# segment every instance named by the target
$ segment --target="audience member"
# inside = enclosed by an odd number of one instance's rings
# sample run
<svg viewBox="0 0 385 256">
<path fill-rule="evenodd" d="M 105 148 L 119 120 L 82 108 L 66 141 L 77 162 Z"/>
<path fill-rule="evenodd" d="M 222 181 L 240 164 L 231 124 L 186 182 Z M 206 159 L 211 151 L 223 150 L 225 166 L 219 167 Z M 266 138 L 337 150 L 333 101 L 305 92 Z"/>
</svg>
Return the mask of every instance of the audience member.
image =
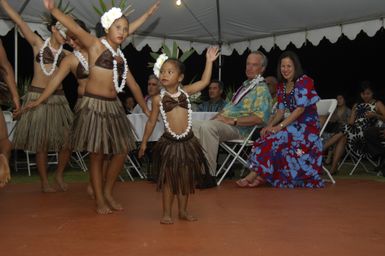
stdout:
<svg viewBox="0 0 385 256">
<path fill-rule="evenodd" d="M 208 160 L 211 175 L 214 177 L 216 173 L 218 148 L 220 142 L 232 139 L 241 139 L 248 135 L 255 125 L 263 126 L 269 118 L 271 109 L 271 97 L 269 91 L 262 75 L 267 65 L 267 57 L 260 51 L 250 52 L 247 58 L 245 71 L 247 79 L 239 89 L 234 94 L 231 101 L 227 103 L 223 109 L 213 120 L 197 121 L 193 122 L 193 131 L 195 135 L 199 140 L 205 151 L 205 155 Z M 202 187 L 210 187 L 216 185 L 215 178 L 207 179 L 207 184 L 203 184 Z"/>
<path fill-rule="evenodd" d="M 145 99 L 147 106 L 147 107 L 151 112 L 152 104 L 152 97 L 159 94 L 160 92 L 160 85 L 159 80 L 155 75 L 151 74 L 148 78 L 147 87 L 147 91 L 148 93 L 146 97 L 145 95 Z M 136 105 L 132 112 L 133 113 L 143 113 L 142 108 L 138 105 Z"/>
<path fill-rule="evenodd" d="M 223 90 L 224 86 L 222 81 L 216 80 L 212 80 L 209 86 L 209 100 L 202 103 L 198 106 L 198 111 L 201 112 L 220 112 L 223 108 L 225 106 L 226 102 L 222 97 Z"/>
<path fill-rule="evenodd" d="M 139 105 L 137 105 L 135 100 L 133 96 L 132 95 L 128 95 L 125 99 L 125 103 L 124 106 L 126 110 L 127 115 L 128 114 L 132 114 L 134 110 L 136 107 L 140 108 L 141 111 L 141 109 Z"/>
<path fill-rule="evenodd" d="M 256 141 L 253 146 L 252 152 L 249 158 L 250 173 L 244 178 L 237 181 L 237 185 L 241 187 L 256 187 L 267 182 L 274 187 L 284 187 L 288 188 L 299 187 L 323 187 L 324 183 L 320 175 L 322 160 L 322 144 L 319 136 L 320 126 L 316 104 L 320 99 L 314 88 L 313 80 L 309 77 L 303 74 L 300 62 L 296 54 L 286 50 L 279 59 L 277 70 L 278 78 L 280 82 L 277 95 L 278 108 L 274 117 L 266 127 L 261 130 L 261 138 Z"/>
<path fill-rule="evenodd" d="M 367 147 L 368 153 L 374 157 L 380 157 L 380 163 L 378 167 L 376 167 L 376 171 L 381 171 L 383 176 L 385 176 L 385 127 L 371 127 L 366 130 L 365 130 L 363 134 L 365 139 L 367 143 Z"/>
<path fill-rule="evenodd" d="M 345 145 L 347 145 L 350 150 L 359 155 L 365 157 L 370 155 L 367 149 L 367 144 L 364 138 L 364 131 L 371 127 L 378 127 L 382 125 L 385 120 L 385 107 L 383 103 L 375 99 L 373 94 L 373 90 L 369 82 L 367 80 L 361 84 L 360 93 L 361 101 L 354 105 L 350 118 L 349 123 L 343 126 L 341 132 L 339 132 L 330 138 L 324 145 L 324 150 L 328 149 L 332 145 L 336 144 L 334 157 L 332 162 L 331 173 L 336 173 L 339 162 L 345 150 Z"/>
</svg>

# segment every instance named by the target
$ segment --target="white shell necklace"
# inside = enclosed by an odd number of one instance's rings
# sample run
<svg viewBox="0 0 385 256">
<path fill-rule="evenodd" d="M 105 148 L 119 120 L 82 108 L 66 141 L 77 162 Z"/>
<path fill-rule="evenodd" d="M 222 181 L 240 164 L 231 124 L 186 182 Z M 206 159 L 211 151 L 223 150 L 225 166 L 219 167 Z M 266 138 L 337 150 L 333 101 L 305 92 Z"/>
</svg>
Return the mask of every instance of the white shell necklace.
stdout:
<svg viewBox="0 0 385 256">
<path fill-rule="evenodd" d="M 101 42 L 111 53 L 114 59 L 113 60 L 113 78 L 114 86 L 116 90 L 118 93 L 123 91 L 123 89 L 126 83 L 126 79 L 128 70 L 127 61 L 119 47 L 118 46 L 117 51 L 114 51 L 114 50 L 108 42 L 107 40 L 103 39 L 102 38 Z M 124 63 L 124 70 L 123 72 L 121 84 L 119 85 L 118 77 L 117 62 L 115 58 L 116 56 L 120 56 L 122 59 Z"/>
<path fill-rule="evenodd" d="M 46 39 L 42 47 L 39 52 L 40 62 L 40 66 L 43 72 L 46 76 L 51 76 L 54 72 L 55 71 L 58 60 L 59 57 L 63 49 L 63 45 L 61 45 L 57 52 L 54 56 L 54 60 L 51 67 L 51 70 L 49 71 L 46 70 L 45 65 L 43 59 L 44 48 L 49 47 L 52 52 L 51 48 L 50 39 L 49 37 L 48 39 Z"/>
<path fill-rule="evenodd" d="M 174 94 L 170 94 L 170 93 L 163 89 L 161 90 L 160 97 L 160 112 L 162 116 L 167 132 L 171 134 L 173 138 L 177 139 L 178 140 L 183 138 L 187 136 L 189 133 L 192 127 L 192 112 L 188 94 L 184 91 L 182 89 L 178 88 L 178 92 Z M 173 98 L 175 97 L 179 97 L 182 92 L 185 96 L 186 96 L 188 105 L 188 124 L 186 129 L 183 133 L 179 134 L 179 135 L 172 131 L 167 120 L 167 115 L 165 111 L 164 110 L 162 101 L 165 94 L 166 93 Z"/>
<path fill-rule="evenodd" d="M 83 54 L 79 51 L 78 50 L 74 50 L 73 53 L 75 56 L 79 61 L 83 67 L 86 72 L 88 73 L 89 71 L 89 66 L 88 62 L 85 58 Z"/>
</svg>

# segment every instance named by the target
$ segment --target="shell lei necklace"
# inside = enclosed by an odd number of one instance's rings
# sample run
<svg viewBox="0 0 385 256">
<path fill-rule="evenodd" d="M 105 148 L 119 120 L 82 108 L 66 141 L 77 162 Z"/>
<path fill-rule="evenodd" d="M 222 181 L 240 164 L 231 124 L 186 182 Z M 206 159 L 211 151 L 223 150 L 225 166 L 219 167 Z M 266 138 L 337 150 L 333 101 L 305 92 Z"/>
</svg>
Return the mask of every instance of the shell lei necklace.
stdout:
<svg viewBox="0 0 385 256">
<path fill-rule="evenodd" d="M 163 88 L 160 94 L 160 112 L 162 116 L 164 123 L 168 133 L 170 133 L 174 138 L 178 140 L 183 138 L 187 136 L 190 131 L 192 127 L 192 114 L 191 105 L 189 100 L 189 96 L 186 92 L 179 88 L 178 87 L 178 92 L 175 94 L 171 94 L 166 91 Z M 162 101 L 165 94 L 166 93 L 172 97 L 178 97 L 182 92 L 186 96 L 188 104 L 188 125 L 185 131 L 182 133 L 178 135 L 170 129 L 169 124 L 167 120 L 167 115 L 165 111 L 164 110 Z"/>
<path fill-rule="evenodd" d="M 86 72 L 88 73 L 89 71 L 89 67 L 88 62 L 85 58 L 83 54 L 79 51 L 78 50 L 74 50 L 73 53 L 75 56 L 79 61 L 83 67 Z"/>
<path fill-rule="evenodd" d="M 55 71 L 58 60 L 59 57 L 63 49 L 63 45 L 61 45 L 57 52 L 54 56 L 54 60 L 51 67 L 50 71 L 47 71 L 44 64 L 43 57 L 44 49 L 47 47 L 49 47 L 52 52 L 51 48 L 50 39 L 49 37 L 48 39 L 46 39 L 42 47 L 39 52 L 40 62 L 40 66 L 43 72 L 46 76 L 51 76 L 54 72 Z"/>
<path fill-rule="evenodd" d="M 114 86 L 116 90 L 118 93 L 123 91 L 123 89 L 126 83 L 126 79 L 128 70 L 127 61 L 119 47 L 118 46 L 117 51 L 114 51 L 114 50 L 108 42 L 107 40 L 103 39 L 102 38 L 101 42 L 111 53 L 114 59 L 113 60 L 113 78 Z M 119 56 L 123 59 L 124 65 L 124 70 L 123 72 L 121 84 L 119 85 L 118 77 L 117 62 L 115 58 L 115 57 Z"/>
</svg>

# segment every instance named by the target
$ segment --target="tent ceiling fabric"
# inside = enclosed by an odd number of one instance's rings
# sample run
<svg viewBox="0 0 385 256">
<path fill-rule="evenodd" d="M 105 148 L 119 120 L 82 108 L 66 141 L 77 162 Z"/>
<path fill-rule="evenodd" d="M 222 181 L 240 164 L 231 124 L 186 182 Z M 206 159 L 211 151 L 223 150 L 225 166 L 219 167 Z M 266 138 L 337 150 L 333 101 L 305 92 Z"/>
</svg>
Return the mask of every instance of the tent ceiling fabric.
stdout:
<svg viewBox="0 0 385 256">
<path fill-rule="evenodd" d="M 239 0 L 235 1 L 219 0 L 220 18 L 221 22 L 222 54 L 229 55 L 235 50 L 241 54 L 247 49 L 255 50 L 262 46 L 268 52 L 275 45 L 284 50 L 290 42 L 300 48 L 307 39 L 316 46 L 324 37 L 334 43 L 343 34 L 353 41 L 361 29 L 371 37 L 384 26 L 385 0 L 299 0 Z M 128 39 L 127 43 L 131 43 L 140 51 L 144 46 L 149 45 L 153 51 L 158 51 L 163 42 L 169 45 L 175 40 L 183 51 L 193 47 L 198 53 L 202 53 L 207 46 L 218 43 L 217 0 L 182 0 L 182 6 L 176 7 L 175 0 L 161 0 L 161 5 L 157 13 L 152 17 L 132 36 Z M 47 37 L 47 31 L 40 18 L 44 9 L 42 0 L 30 0 L 22 14 L 23 18 L 43 37 Z M 90 28 L 94 27 L 99 18 L 93 9 L 92 4 L 99 6 L 98 0 L 68 0 L 74 9 L 73 14 L 84 21 Z M 152 0 L 128 0 L 135 10 L 130 16 L 130 20 L 137 18 L 155 1 Z M 13 26 L 12 22 L 0 21 L 0 33 L 4 36 Z M 9 3 L 17 10 L 20 10 L 25 0 L 13 0 Z M 8 19 L 2 10 L 0 14 L 2 18 Z M 111 0 L 105 0 L 107 4 Z"/>
</svg>

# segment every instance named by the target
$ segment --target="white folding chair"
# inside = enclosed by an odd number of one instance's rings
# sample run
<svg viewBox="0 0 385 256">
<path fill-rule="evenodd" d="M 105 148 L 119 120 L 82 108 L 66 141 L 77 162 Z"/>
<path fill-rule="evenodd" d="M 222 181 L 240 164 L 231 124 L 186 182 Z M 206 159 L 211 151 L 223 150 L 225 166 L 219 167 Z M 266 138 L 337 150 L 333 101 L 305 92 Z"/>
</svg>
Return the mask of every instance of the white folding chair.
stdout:
<svg viewBox="0 0 385 256">
<path fill-rule="evenodd" d="M 220 147 L 224 149 L 228 154 L 218 171 L 217 170 L 216 177 L 218 177 L 221 173 L 223 169 L 223 173 L 217 183 L 218 187 L 219 186 L 235 162 L 235 161 L 239 161 L 246 169 L 248 165 L 247 163 L 247 159 L 242 158 L 244 153 L 246 149 L 252 146 L 254 141 L 251 139 L 256 130 L 262 126 L 254 126 L 251 131 L 245 139 L 240 139 L 225 141 L 220 143 Z M 228 164 L 227 167 L 226 168 L 226 164 Z M 247 156 L 248 158 L 248 153 Z"/>
<path fill-rule="evenodd" d="M 5 122 L 12 122 L 13 120 L 13 116 L 12 112 L 8 111 L 2 111 L 4 116 Z"/>
<path fill-rule="evenodd" d="M 337 106 L 337 100 L 335 99 L 324 99 L 317 102 L 317 112 L 319 116 L 327 116 L 327 117 L 324 123 L 321 128 L 321 130 L 319 136 L 321 137 L 327 125 Z M 336 183 L 334 179 L 328 169 L 322 164 L 322 167 L 328 176 L 331 182 L 334 184 Z"/>
<path fill-rule="evenodd" d="M 25 164 L 27 168 L 28 172 L 28 176 L 31 176 L 31 169 L 32 167 L 36 167 L 36 162 L 32 160 L 31 156 L 32 152 L 28 151 L 24 151 L 25 153 L 26 161 L 20 161 L 16 159 L 16 155 L 15 158 L 15 169 L 17 172 L 20 167 L 21 169 L 20 164 Z M 58 153 L 56 152 L 49 152 L 48 155 L 48 160 L 47 165 L 57 165 L 58 163 Z"/>
</svg>

